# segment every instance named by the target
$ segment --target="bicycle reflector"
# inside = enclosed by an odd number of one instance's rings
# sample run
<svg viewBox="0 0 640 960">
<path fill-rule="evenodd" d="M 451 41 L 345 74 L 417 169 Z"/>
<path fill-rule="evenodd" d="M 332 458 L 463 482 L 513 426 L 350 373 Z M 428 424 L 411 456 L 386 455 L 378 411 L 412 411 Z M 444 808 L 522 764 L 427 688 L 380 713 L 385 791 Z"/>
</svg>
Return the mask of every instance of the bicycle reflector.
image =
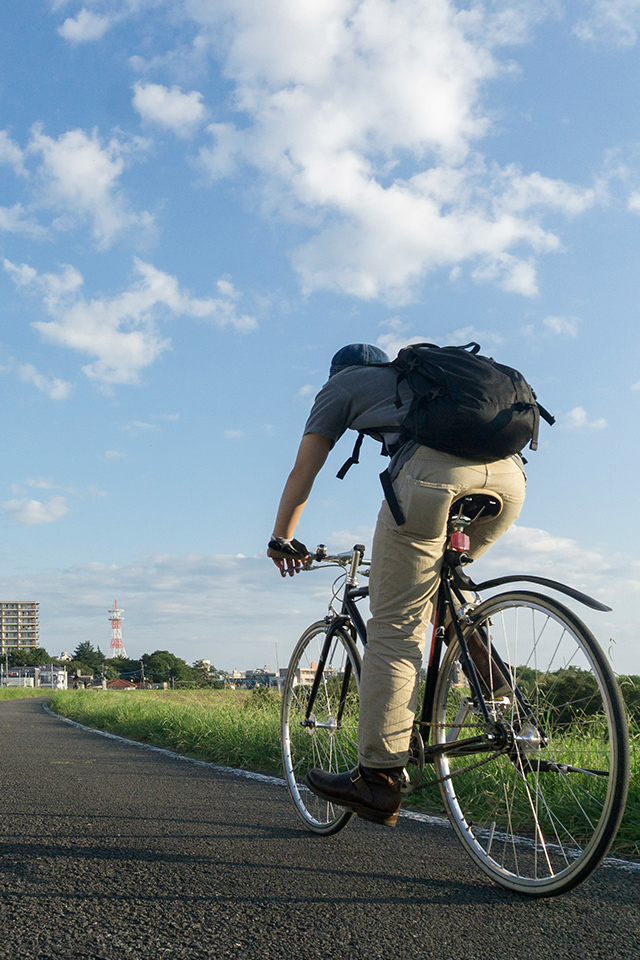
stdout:
<svg viewBox="0 0 640 960">
<path fill-rule="evenodd" d="M 451 549 L 457 552 L 467 552 L 470 548 L 470 540 L 468 535 L 460 531 L 455 531 L 450 534 L 450 545 Z"/>
</svg>

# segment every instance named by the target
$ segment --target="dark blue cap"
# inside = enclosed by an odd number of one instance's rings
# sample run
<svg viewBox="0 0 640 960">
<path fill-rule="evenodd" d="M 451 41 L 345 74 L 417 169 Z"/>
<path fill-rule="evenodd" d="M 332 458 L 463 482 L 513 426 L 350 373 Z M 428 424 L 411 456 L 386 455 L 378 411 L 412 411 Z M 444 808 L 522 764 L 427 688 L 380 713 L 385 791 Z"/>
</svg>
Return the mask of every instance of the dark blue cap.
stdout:
<svg viewBox="0 0 640 960">
<path fill-rule="evenodd" d="M 341 348 L 332 358 L 329 375 L 331 377 L 347 367 L 361 365 L 372 365 L 391 362 L 388 356 L 383 350 L 373 345 L 367 344 L 351 344 Z"/>
</svg>

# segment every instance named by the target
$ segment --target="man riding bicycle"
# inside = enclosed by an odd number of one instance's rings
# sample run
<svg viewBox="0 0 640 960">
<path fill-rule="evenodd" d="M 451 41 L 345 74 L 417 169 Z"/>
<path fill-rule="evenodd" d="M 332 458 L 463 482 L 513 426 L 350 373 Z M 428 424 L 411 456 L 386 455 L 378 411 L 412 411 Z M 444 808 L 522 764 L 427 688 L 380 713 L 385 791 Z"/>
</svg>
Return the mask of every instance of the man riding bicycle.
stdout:
<svg viewBox="0 0 640 960">
<path fill-rule="evenodd" d="M 307 786 L 322 799 L 353 810 L 364 819 L 394 826 L 401 803 L 400 782 L 407 763 L 427 626 L 433 615 L 431 599 L 437 590 L 451 503 L 460 496 L 483 489 L 499 494 L 505 504 L 499 516 L 467 531 L 471 541 L 470 556 L 476 560 L 517 519 L 525 498 L 525 479 L 519 454 L 495 461 L 471 460 L 409 441 L 396 452 L 397 473 L 392 486 L 405 521 L 399 525 L 386 500 L 381 505 L 373 541 L 369 592 L 371 617 L 367 626 L 368 640 L 362 664 L 357 769 L 339 775 L 311 769 L 306 778 Z M 384 351 L 369 344 L 349 344 L 336 353 L 331 363 L 329 378 L 317 396 L 304 429 L 295 464 L 284 487 L 268 552 L 284 578 L 300 570 L 309 552 L 293 535 L 316 478 L 334 444 L 349 429 L 364 431 L 382 440 L 387 449 L 396 449 L 412 392 L 406 382 L 400 382 Z"/>
</svg>

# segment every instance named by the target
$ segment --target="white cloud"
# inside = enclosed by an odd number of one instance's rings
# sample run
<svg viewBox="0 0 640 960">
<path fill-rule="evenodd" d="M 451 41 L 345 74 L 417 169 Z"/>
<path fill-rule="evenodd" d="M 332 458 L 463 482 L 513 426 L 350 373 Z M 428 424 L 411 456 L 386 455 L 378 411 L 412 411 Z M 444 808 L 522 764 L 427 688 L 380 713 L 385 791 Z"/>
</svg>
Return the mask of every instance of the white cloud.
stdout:
<svg viewBox="0 0 640 960">
<path fill-rule="evenodd" d="M 429 342 L 435 342 L 433 336 L 409 335 L 408 331 L 409 329 L 408 325 L 398 317 L 394 317 L 387 321 L 384 321 L 379 324 L 380 327 L 386 327 L 388 332 L 381 335 L 376 341 L 376 345 L 385 351 L 391 360 L 395 359 L 401 349 L 404 347 L 414 343 Z"/>
<path fill-rule="evenodd" d="M 66 399 L 73 389 L 71 384 L 59 378 L 48 378 L 38 372 L 34 365 L 27 363 L 18 363 L 14 357 L 8 356 L 0 367 L 0 372 L 13 373 L 23 382 L 31 384 L 54 400 Z"/>
<path fill-rule="evenodd" d="M 222 282 L 227 294 L 217 298 L 195 298 L 181 289 L 176 278 L 134 257 L 135 270 L 140 278 L 122 293 L 111 298 L 86 300 L 79 291 L 84 281 L 81 274 L 71 266 L 66 266 L 57 274 L 48 273 L 40 275 L 29 265 L 18 266 L 5 259 L 4 268 L 19 286 L 37 286 L 43 294 L 45 307 L 52 319 L 31 324 L 47 342 L 70 348 L 93 357 L 94 361 L 84 366 L 82 371 L 89 377 L 107 384 L 137 384 L 142 370 L 151 365 L 170 345 L 170 340 L 161 336 L 157 328 L 160 319 L 185 316 L 215 324 L 220 327 L 231 326 L 244 333 L 258 326 L 254 318 L 238 312 L 237 303 L 239 296 L 227 279 Z"/>
<path fill-rule="evenodd" d="M 15 499 L 3 503 L 3 508 L 11 518 L 16 520 L 23 525 L 35 525 L 54 522 L 62 518 L 68 511 L 66 500 L 63 496 L 57 496 L 46 502 L 27 499 Z"/>
<path fill-rule="evenodd" d="M 243 438 L 243 431 L 235 429 L 226 429 L 224 433 L 225 438 L 231 440 L 237 440 Z"/>
<path fill-rule="evenodd" d="M 24 165 L 24 156 L 22 150 L 9 136 L 6 130 L 0 130 L 0 163 L 7 164 L 13 167 L 15 173 L 19 176 L 26 176 L 26 171 Z"/>
<path fill-rule="evenodd" d="M 531 296 L 537 292 L 535 256 L 560 249 L 560 240 L 542 225 L 548 211 L 575 216 L 597 201 L 597 192 L 515 168 L 488 167 L 473 147 L 488 131 L 491 123 L 482 108 L 483 86 L 506 70 L 494 56 L 497 44 L 523 42 L 532 23 L 543 16 L 549 4 L 474 4 L 466 10 L 447 0 L 342 0 L 301 6 L 297 0 L 283 0 L 275 7 L 253 0 L 222 0 L 217 4 L 192 4 L 188 9 L 206 32 L 225 22 L 225 73 L 235 84 L 234 101 L 242 118 L 241 124 L 217 123 L 209 127 L 214 147 L 199 154 L 214 178 L 231 174 L 238 159 L 261 171 L 267 213 L 307 218 L 312 237 L 292 254 L 305 292 L 323 288 L 340 290 L 364 298 L 406 300 L 427 272 L 468 262 L 475 280 L 496 282 L 509 291 Z"/>
<path fill-rule="evenodd" d="M 588 15 L 577 22 L 574 28 L 574 32 L 581 40 L 604 43 L 611 43 L 622 46 L 632 46 L 637 42 L 640 25 L 640 0 L 589 0 L 590 11 Z"/>
<path fill-rule="evenodd" d="M 580 590 L 614 608 L 611 613 L 593 612 L 583 605 L 551 590 L 549 594 L 574 609 L 593 631 L 603 647 L 611 656 L 613 668 L 623 673 L 640 673 L 640 663 L 635 612 L 640 591 L 640 561 L 631 555 L 617 554 L 597 545 L 582 543 L 572 538 L 554 535 L 547 531 L 515 524 L 477 563 L 472 565 L 468 571 L 476 582 L 505 574 L 532 574 L 554 579 Z M 526 588 L 546 593 L 547 590 L 522 584 Z"/>
<path fill-rule="evenodd" d="M 153 222 L 150 214 L 146 212 L 136 213 L 130 209 L 119 186 L 119 180 L 125 166 L 125 155 L 130 152 L 126 145 L 113 138 L 104 146 L 95 129 L 89 137 L 83 130 L 77 129 L 66 132 L 57 139 L 46 136 L 39 125 L 35 125 L 28 150 L 42 159 L 39 171 L 42 188 L 42 203 L 63 213 L 63 218 L 55 223 L 60 228 L 66 228 L 78 221 L 90 220 L 94 237 L 100 249 L 109 247 L 120 233 L 131 228 L 150 228 Z"/>
<path fill-rule="evenodd" d="M 470 342 L 479 342 L 485 353 L 490 347 L 502 345 L 503 337 L 496 330 L 484 330 L 476 328 L 471 325 L 449 331 L 431 329 L 429 335 L 423 334 L 417 334 L 409 335 L 409 325 L 395 316 L 390 320 L 380 323 L 379 327 L 386 327 L 388 332 L 381 335 L 376 342 L 388 355 L 392 360 L 396 357 L 400 350 L 409 345 L 421 343 L 436 343 L 440 345 L 463 345 Z"/>
<path fill-rule="evenodd" d="M 152 424 L 142 421 L 135 420 L 128 424 L 123 427 L 124 431 L 125 430 L 139 429 L 156 432 L 160 431 L 160 427 L 156 424 Z"/>
<path fill-rule="evenodd" d="M 479 562 L 471 568 L 473 578 L 477 581 L 494 574 L 498 570 L 549 576 L 590 593 L 597 598 L 603 599 L 607 597 L 611 600 L 635 584 L 635 590 L 640 586 L 640 563 L 630 557 L 624 558 L 619 555 L 613 555 L 598 547 L 588 546 L 571 538 L 554 535 L 545 530 L 514 524 Z"/>
<path fill-rule="evenodd" d="M 19 497 L 24 495 L 24 487 L 31 489 L 48 490 L 61 490 L 66 493 L 71 494 L 77 494 L 78 491 L 74 488 L 62 486 L 53 482 L 55 481 L 50 477 L 38 477 L 36 478 L 28 478 L 21 484 L 12 484 L 12 491 L 15 497 Z"/>
<path fill-rule="evenodd" d="M 48 378 L 39 373 L 35 367 L 31 364 L 23 364 L 17 369 L 21 380 L 25 382 L 33 384 L 37 389 L 44 393 L 52 399 L 57 400 L 67 399 L 71 393 L 72 385 L 64 380 L 57 378 Z"/>
<path fill-rule="evenodd" d="M 34 284 L 42 290 L 47 306 L 53 306 L 68 296 L 76 293 L 83 284 L 83 277 L 77 269 L 69 265 L 63 265 L 59 273 L 55 274 L 51 273 L 38 274 L 34 268 L 26 264 L 16 265 L 5 258 L 2 263 L 5 271 L 9 274 L 16 285 L 27 287 Z"/>
<path fill-rule="evenodd" d="M 248 142 L 247 137 L 230 123 L 212 123 L 207 128 L 207 132 L 211 134 L 213 142 L 212 147 L 202 147 L 199 152 L 199 159 L 212 181 L 233 175 L 239 162 L 248 149 Z"/>
<path fill-rule="evenodd" d="M 640 191 L 636 191 L 629 196 L 628 201 L 628 209 L 635 212 L 640 212 Z"/>
<path fill-rule="evenodd" d="M 144 85 L 138 83 L 133 86 L 134 93 L 133 102 L 134 108 L 145 121 L 152 122 L 172 131 L 183 138 L 193 134 L 205 117 L 205 108 L 202 102 L 202 94 L 196 91 L 184 94 L 179 86 L 174 86 L 170 89 L 162 85 L 151 83 Z"/>
<path fill-rule="evenodd" d="M 459 328 L 448 334 L 442 339 L 442 343 L 457 345 L 463 345 L 470 342 L 478 342 L 485 353 L 490 347 L 499 346 L 504 342 L 502 336 L 495 330 L 487 330 L 479 329 L 471 325 L 465 327 Z"/>
<path fill-rule="evenodd" d="M 127 616 L 123 628 L 123 640 L 129 655 L 136 656 L 158 649 L 169 649 L 191 662 L 204 656 L 222 669 L 245 669 L 274 661 L 276 642 L 281 666 L 285 666 L 292 648 L 305 627 L 325 612 L 329 587 L 313 576 L 299 577 L 292 589 L 286 590 L 273 563 L 264 556 L 255 559 L 234 555 L 197 555 L 183 556 L 142 556 L 130 565 L 119 567 L 96 560 L 65 569 L 0 578 L 0 592 L 5 596 L 36 596 L 41 604 L 41 636 L 49 653 L 71 648 L 89 636 L 95 645 L 108 646 L 109 628 L 106 612 L 115 597 Z M 277 625 L 285 618 L 287 624 L 286 637 Z"/>
<path fill-rule="evenodd" d="M 25 485 L 31 488 L 38 489 L 53 489 L 55 486 L 53 478 L 30 478 L 25 481 Z"/>
<path fill-rule="evenodd" d="M 0 577 L 0 592 L 5 596 L 37 596 L 41 604 L 41 633 L 50 652 L 70 648 L 88 637 L 103 647 L 109 628 L 105 612 L 115 595 L 124 610 L 135 612 L 135 630 L 125 622 L 124 643 L 131 657 L 165 647 L 190 662 L 203 656 L 219 667 L 244 669 L 272 661 L 277 642 L 280 665 L 284 665 L 299 634 L 325 612 L 331 581 L 319 574 L 297 577 L 295 583 L 283 584 L 273 565 L 265 558 L 200 555 L 182 556 L 142 556 L 130 565 L 119 567 L 101 562 L 98 557 L 68 569 Z M 608 551 L 532 528 L 514 526 L 470 571 L 477 580 L 508 573 L 531 573 L 556 578 L 616 606 L 613 615 L 593 614 L 592 624 L 601 640 L 614 635 L 618 640 L 618 654 L 626 672 L 640 672 L 635 607 L 640 587 L 640 563 L 633 556 L 613 555 Z M 332 550 L 350 549 L 358 540 L 370 545 L 372 532 L 366 528 L 333 532 L 328 543 Z M 276 627 L 285 620 L 287 624 L 286 637 Z M 579 606 L 579 614 L 589 620 L 590 612 Z M 246 545 L 238 542 L 237 553 Z"/>
<path fill-rule="evenodd" d="M 126 454 L 122 452 L 115 450 L 106 450 L 105 453 L 105 459 L 122 459 L 126 458 Z"/>
<path fill-rule="evenodd" d="M 65 39 L 73 43 L 80 43 L 99 39 L 111 28 L 112 22 L 110 18 L 90 11 L 83 7 L 75 18 L 67 18 L 57 32 Z"/>
<path fill-rule="evenodd" d="M 583 407 L 578 406 L 564 415 L 561 422 L 564 427 L 570 429 L 603 429 L 607 427 L 607 422 L 603 417 L 592 421 L 588 421 L 587 413 Z"/>
<path fill-rule="evenodd" d="M 547 316 L 543 321 L 544 325 L 553 333 L 559 335 L 564 334 L 576 338 L 580 321 L 575 317 Z"/>
<path fill-rule="evenodd" d="M 327 544 L 329 551 L 337 553 L 349 550 L 359 543 L 363 543 L 366 547 L 366 557 L 369 558 L 371 546 L 373 540 L 374 528 L 366 526 L 360 526 L 353 530 L 347 530 L 333 531 L 328 538 Z"/>
<path fill-rule="evenodd" d="M 32 217 L 26 212 L 20 203 L 16 203 L 11 207 L 0 207 L 0 230 L 10 233 L 21 234 L 38 238 L 43 238 L 47 236 L 47 231 Z"/>
</svg>

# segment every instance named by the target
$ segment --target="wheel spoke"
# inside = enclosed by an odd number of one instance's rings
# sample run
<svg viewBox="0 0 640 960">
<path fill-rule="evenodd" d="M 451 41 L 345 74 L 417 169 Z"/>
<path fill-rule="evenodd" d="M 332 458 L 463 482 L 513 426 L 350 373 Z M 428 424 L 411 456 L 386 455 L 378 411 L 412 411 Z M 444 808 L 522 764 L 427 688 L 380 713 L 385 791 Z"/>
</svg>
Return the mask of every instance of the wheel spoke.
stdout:
<svg viewBox="0 0 640 960">
<path fill-rule="evenodd" d="M 303 783 L 305 775 L 313 767 L 333 774 L 352 769 L 356 761 L 358 708 L 359 657 L 350 638 L 338 630 L 333 634 L 314 701 L 309 709 L 313 680 L 325 644 L 327 624 L 323 622 L 314 625 L 305 633 L 294 650 L 285 681 L 282 697 L 282 745 L 283 765 L 288 787 L 298 813 L 308 827 L 315 832 L 329 834 L 341 829 L 351 817 L 351 812 L 318 798 Z M 346 663 L 350 663 L 349 689 L 343 691 Z M 337 721 L 343 692 L 346 698 L 339 725 Z"/>
<path fill-rule="evenodd" d="M 573 887 L 595 868 L 614 838 L 624 805 L 628 775 L 628 743 L 621 697 L 610 668 L 588 629 L 561 604 L 533 593 L 521 592 L 494 597 L 477 607 L 467 627 L 467 637 L 480 634 L 487 651 L 489 683 L 502 683 L 492 654 L 494 650 L 506 666 L 510 692 L 486 700 L 503 747 L 480 764 L 473 756 L 436 754 L 435 765 L 441 793 L 457 835 L 483 870 L 504 886 L 536 896 L 551 895 Z M 434 744 L 462 740 L 484 728 L 469 682 L 458 682 L 459 645 L 455 640 L 448 648 L 436 687 L 433 721 Z"/>
</svg>

